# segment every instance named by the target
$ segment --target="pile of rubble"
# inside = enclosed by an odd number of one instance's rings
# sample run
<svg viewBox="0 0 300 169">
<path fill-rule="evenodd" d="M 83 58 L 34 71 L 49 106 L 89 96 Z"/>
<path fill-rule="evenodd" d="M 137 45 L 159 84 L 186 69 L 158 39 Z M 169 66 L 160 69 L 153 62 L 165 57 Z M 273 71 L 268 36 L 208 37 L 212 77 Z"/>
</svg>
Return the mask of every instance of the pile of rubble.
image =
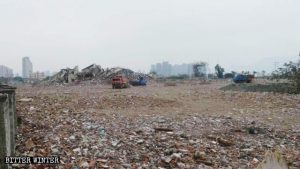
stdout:
<svg viewBox="0 0 300 169">
<path fill-rule="evenodd" d="M 61 71 L 56 74 L 49 79 L 50 82 L 65 83 L 73 82 L 77 79 L 78 71 L 79 73 L 78 68 L 78 67 L 73 68 L 75 69 L 65 68 L 67 69 L 61 69 Z"/>
<path fill-rule="evenodd" d="M 174 168 L 182 169 L 195 168 L 204 168 L 208 169 L 217 168 L 255 168 L 264 158 L 265 151 L 274 147 L 274 145 L 282 145 L 290 157 L 292 168 L 298 167 L 300 163 L 294 162 L 298 156 L 292 151 L 297 141 L 296 133 L 291 132 L 291 135 L 285 135 L 283 131 L 275 131 L 268 126 L 262 126 L 256 123 L 256 127 L 252 127 L 251 122 L 241 120 L 241 119 L 236 120 L 220 116 L 220 117 L 207 116 L 203 117 L 196 116 L 185 118 L 182 122 L 160 116 L 146 117 L 141 116 L 134 119 L 129 118 L 117 113 L 113 113 L 111 117 L 102 116 L 102 119 L 95 119 L 98 115 L 92 111 L 88 111 L 79 113 L 66 109 L 59 114 L 49 116 L 48 118 L 40 114 L 39 118 L 48 120 L 43 120 L 44 124 L 31 121 L 26 119 L 22 128 L 24 134 L 20 134 L 18 137 L 24 139 L 18 148 L 19 155 L 36 156 L 43 156 L 58 155 L 62 158 L 60 168 L 124 168 L 157 168 L 161 169 Z M 27 133 L 36 133 L 33 135 L 25 134 Z M 85 116 L 82 114 L 90 114 L 90 116 Z M 34 113 L 35 109 L 30 111 Z"/>
<path fill-rule="evenodd" d="M 229 92 L 225 93 L 215 90 L 209 91 L 210 85 L 196 87 L 192 85 L 165 87 L 132 88 L 121 92 L 100 86 L 72 86 L 68 88 L 51 86 L 46 88 L 19 88 L 17 96 L 18 103 L 17 111 L 23 122 L 18 129 L 17 146 L 17 156 L 48 156 L 57 155 L 61 157 L 61 163 L 57 168 L 78 168 L 86 169 L 90 168 L 151 169 L 167 169 L 171 168 L 184 169 L 200 168 L 209 169 L 225 168 L 254 169 L 264 161 L 266 151 L 280 149 L 290 168 L 295 169 L 300 168 L 300 136 L 299 115 L 299 97 L 281 95 Z M 208 112 L 197 107 L 197 112 L 189 111 L 191 104 L 187 108 L 184 101 L 196 97 L 206 104 L 218 102 L 221 109 L 210 107 Z M 229 105 L 234 103 L 234 108 L 231 112 L 227 112 L 225 107 L 220 105 L 223 100 L 227 100 Z M 16 165 L 15 168 L 45 168 L 50 166 L 36 166 Z M 263 111 L 257 114 L 257 118 L 249 118 L 249 112 L 252 108 L 256 112 Z M 277 125 L 275 118 L 286 121 Z M 221 111 L 220 114 L 213 114 L 214 110 Z M 271 121 L 263 120 L 265 114 Z M 282 112 L 276 113 L 276 105 Z M 272 112 L 277 114 L 273 116 L 267 114 Z M 235 114 L 234 110 L 238 111 L 241 116 Z M 174 94 L 176 99 L 172 98 L 169 94 Z M 164 97 L 158 97 L 160 92 Z M 200 103 L 194 101 L 194 106 Z M 260 103 L 253 104 L 254 100 Z M 289 117 L 292 118 L 288 124 Z"/>
<path fill-rule="evenodd" d="M 46 83 L 70 83 L 78 81 L 97 80 L 111 80 L 114 76 L 119 75 L 125 76 L 126 77 L 131 80 L 136 79 L 140 76 L 147 78 L 149 78 L 150 77 L 145 74 L 139 73 L 133 71 L 129 69 L 116 67 L 117 68 L 108 68 L 104 69 L 99 65 L 93 64 L 79 71 L 77 65 L 75 68 L 71 69 L 69 68 L 63 69 L 59 72 L 53 76 L 46 80 Z"/>
</svg>

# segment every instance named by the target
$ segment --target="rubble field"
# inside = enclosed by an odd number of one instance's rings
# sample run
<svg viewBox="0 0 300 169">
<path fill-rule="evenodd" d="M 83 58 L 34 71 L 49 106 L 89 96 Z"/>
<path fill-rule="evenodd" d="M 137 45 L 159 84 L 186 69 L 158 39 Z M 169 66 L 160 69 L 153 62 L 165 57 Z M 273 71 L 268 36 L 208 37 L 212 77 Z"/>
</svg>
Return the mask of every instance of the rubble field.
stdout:
<svg viewBox="0 0 300 169">
<path fill-rule="evenodd" d="M 228 84 L 227 82 L 213 82 L 209 84 L 199 84 L 186 81 L 172 86 L 167 86 L 162 83 L 151 83 L 145 87 L 133 87 L 126 89 L 111 89 L 111 85 L 87 85 L 34 87 L 26 86 L 17 88 L 17 114 L 21 119 L 21 123 L 18 129 L 17 144 L 17 156 L 44 156 L 59 155 L 62 163 L 58 166 L 36 165 L 29 166 L 15 165 L 16 168 L 98 168 L 121 169 L 168 169 L 172 168 L 185 169 L 203 169 L 218 168 L 239 169 L 255 168 L 264 160 L 266 152 L 275 150 L 280 152 L 287 163 L 292 169 L 300 168 L 300 95 L 229 91 L 218 90 Z"/>
</svg>

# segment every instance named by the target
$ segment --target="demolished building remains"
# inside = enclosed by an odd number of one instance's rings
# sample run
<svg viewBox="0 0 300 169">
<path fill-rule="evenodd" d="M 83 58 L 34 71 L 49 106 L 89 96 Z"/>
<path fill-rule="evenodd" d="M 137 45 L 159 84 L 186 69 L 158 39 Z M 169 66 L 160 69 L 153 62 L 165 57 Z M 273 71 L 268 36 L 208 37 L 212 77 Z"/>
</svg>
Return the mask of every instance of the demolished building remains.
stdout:
<svg viewBox="0 0 300 169">
<path fill-rule="evenodd" d="M 78 68 L 77 66 L 73 69 L 68 68 L 64 69 L 60 69 L 62 70 L 53 76 L 52 77 L 51 76 L 49 80 L 50 82 L 63 83 L 67 83 L 74 82 L 78 77 Z"/>
<path fill-rule="evenodd" d="M 48 79 L 47 78 L 47 82 L 54 83 L 71 83 L 77 81 L 98 80 L 102 81 L 106 80 L 110 80 L 115 76 L 119 75 L 127 77 L 130 80 L 136 79 L 139 77 L 149 78 L 149 76 L 145 74 L 135 72 L 129 69 L 117 67 L 113 68 L 108 68 L 104 69 L 99 65 L 93 64 L 83 69 L 79 72 L 78 67 L 76 67 L 73 69 L 68 68 L 64 69 L 60 69 L 62 70 L 56 74 Z"/>
</svg>

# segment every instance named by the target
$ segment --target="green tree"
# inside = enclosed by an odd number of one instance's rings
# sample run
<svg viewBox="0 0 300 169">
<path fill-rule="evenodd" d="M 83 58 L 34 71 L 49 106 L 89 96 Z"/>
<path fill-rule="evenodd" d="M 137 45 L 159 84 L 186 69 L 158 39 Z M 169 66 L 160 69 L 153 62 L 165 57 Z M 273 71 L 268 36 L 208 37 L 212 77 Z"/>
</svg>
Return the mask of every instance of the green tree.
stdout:
<svg viewBox="0 0 300 169">
<path fill-rule="evenodd" d="M 206 75 L 206 71 L 207 63 L 203 62 L 201 62 L 193 64 L 193 73 L 194 77 L 205 77 Z"/>
<path fill-rule="evenodd" d="M 19 82 L 24 82 L 24 79 L 22 77 L 16 76 L 18 77 L 14 77 L 13 80 Z"/>
<path fill-rule="evenodd" d="M 289 80 L 296 89 L 298 94 L 299 92 L 300 94 L 300 61 L 299 59 L 297 63 L 293 62 L 286 63 L 280 68 L 272 73 L 272 78 L 275 79 L 285 79 Z"/>
<path fill-rule="evenodd" d="M 224 72 L 225 72 L 224 68 L 222 68 L 218 63 L 215 67 L 215 70 L 218 78 L 223 78 L 224 76 Z"/>
</svg>

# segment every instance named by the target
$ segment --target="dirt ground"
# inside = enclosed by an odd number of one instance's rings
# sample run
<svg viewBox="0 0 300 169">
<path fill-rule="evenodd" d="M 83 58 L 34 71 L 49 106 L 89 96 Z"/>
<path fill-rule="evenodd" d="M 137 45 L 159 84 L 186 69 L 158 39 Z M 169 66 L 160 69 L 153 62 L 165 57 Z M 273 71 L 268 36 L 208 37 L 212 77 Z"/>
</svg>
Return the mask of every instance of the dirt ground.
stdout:
<svg viewBox="0 0 300 169">
<path fill-rule="evenodd" d="M 61 156 L 61 164 L 57 166 L 30 166 L 30 168 L 77 168 L 161 168 L 255 168 L 262 162 L 267 151 L 278 150 L 282 153 L 288 164 L 292 168 L 300 168 L 300 96 L 296 95 L 265 93 L 256 93 L 218 90 L 230 82 L 220 81 L 207 84 L 186 81 L 178 82 L 176 86 L 166 86 L 162 83 L 153 83 L 145 87 L 133 87 L 126 89 L 112 89 L 110 85 L 78 85 L 74 86 L 22 87 L 17 88 L 17 112 L 23 121 L 18 129 L 17 148 L 18 155 L 46 156 L 57 155 Z M 32 98 L 30 102 L 23 98 Z"/>
</svg>

